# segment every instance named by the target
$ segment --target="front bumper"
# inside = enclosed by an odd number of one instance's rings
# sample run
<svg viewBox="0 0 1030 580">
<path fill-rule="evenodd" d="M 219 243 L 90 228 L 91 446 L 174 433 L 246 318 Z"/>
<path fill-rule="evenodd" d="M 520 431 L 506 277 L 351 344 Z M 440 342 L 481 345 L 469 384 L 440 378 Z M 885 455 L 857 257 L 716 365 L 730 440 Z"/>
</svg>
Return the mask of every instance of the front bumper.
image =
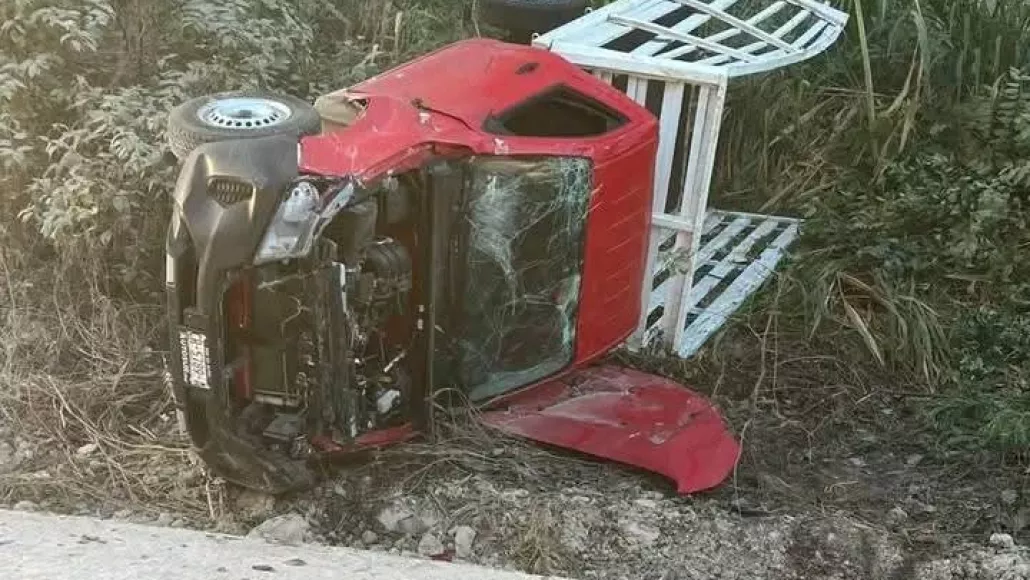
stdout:
<svg viewBox="0 0 1030 580">
<path fill-rule="evenodd" d="M 222 308 L 214 316 L 202 316 L 189 307 L 181 308 L 181 295 L 189 293 L 173 282 L 168 285 L 169 306 L 175 330 L 170 367 L 171 386 L 190 436 L 202 458 L 222 477 L 244 486 L 275 494 L 307 487 L 314 482 L 312 470 L 317 458 L 309 443 L 320 439 L 349 444 L 367 427 L 368 405 L 353 385 L 349 319 L 345 307 L 343 270 L 330 261 L 299 274 L 280 275 L 273 265 L 250 270 L 244 275 L 228 275 Z M 291 425 L 287 433 L 273 425 Z M 235 315 L 244 308 L 246 316 Z"/>
<path fill-rule="evenodd" d="M 200 146 L 185 159 L 174 193 L 175 207 L 166 242 L 166 287 L 169 322 L 169 375 L 171 391 L 190 438 L 200 456 L 217 475 L 240 485 L 274 494 L 308 488 L 316 481 L 312 457 L 296 457 L 269 449 L 259 432 L 256 436 L 240 418 L 247 401 L 240 400 L 235 388 L 244 341 L 232 342 L 226 296 L 234 284 L 247 283 L 243 275 L 251 269 L 254 254 L 284 192 L 298 174 L 295 138 L 274 137 L 211 143 Z M 223 179 L 243 185 L 232 190 L 235 196 L 227 197 L 215 186 Z M 304 425 L 310 431 L 320 425 Z"/>
</svg>

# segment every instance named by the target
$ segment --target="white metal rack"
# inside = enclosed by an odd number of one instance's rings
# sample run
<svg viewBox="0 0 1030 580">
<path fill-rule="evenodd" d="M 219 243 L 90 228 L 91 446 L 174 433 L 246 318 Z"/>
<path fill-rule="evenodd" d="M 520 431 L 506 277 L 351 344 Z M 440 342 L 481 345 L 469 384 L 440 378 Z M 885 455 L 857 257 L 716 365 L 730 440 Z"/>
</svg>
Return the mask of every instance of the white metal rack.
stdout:
<svg viewBox="0 0 1030 580">
<path fill-rule="evenodd" d="M 652 229 L 646 275 L 642 283 L 643 311 L 638 329 L 626 345 L 634 351 L 660 340 L 664 347 L 684 358 L 692 355 L 767 278 L 798 233 L 799 221 L 788 218 L 721 212 L 707 209 L 708 198 L 728 82 L 731 78 L 780 68 L 820 54 L 840 36 L 849 15 L 817 0 L 776 0 L 759 8 L 753 0 L 618 0 L 533 39 L 533 45 L 550 50 L 619 88 L 658 116 L 660 129 L 655 176 Z"/>
</svg>

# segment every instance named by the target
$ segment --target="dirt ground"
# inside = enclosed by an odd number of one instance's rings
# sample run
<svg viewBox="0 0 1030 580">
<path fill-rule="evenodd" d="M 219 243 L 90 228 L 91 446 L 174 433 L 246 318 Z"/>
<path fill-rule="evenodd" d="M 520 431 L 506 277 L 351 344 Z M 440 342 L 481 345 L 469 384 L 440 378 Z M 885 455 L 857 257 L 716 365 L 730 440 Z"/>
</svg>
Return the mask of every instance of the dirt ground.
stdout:
<svg viewBox="0 0 1030 580">
<path fill-rule="evenodd" d="M 902 392 L 885 377 L 855 372 L 805 346 L 762 357 L 757 341 L 739 337 L 719 357 L 703 356 L 696 362 L 619 359 L 678 378 L 715 397 L 743 441 L 744 453 L 736 475 L 719 489 L 696 497 L 679 497 L 664 478 L 499 436 L 479 428 L 464 415 L 445 420 L 437 444 L 420 443 L 388 450 L 361 462 L 339 468 L 314 492 L 279 499 L 242 491 L 210 477 L 185 454 L 170 422 L 146 461 L 112 469 L 105 443 L 63 449 L 60 442 L 33 439 L 32 434 L 0 430 L 0 497 L 7 506 L 111 517 L 162 525 L 291 538 L 577 578 L 614 580 L 759 579 L 1030 579 L 1028 472 L 1018 463 L 945 451 L 913 414 L 924 394 Z"/>
</svg>

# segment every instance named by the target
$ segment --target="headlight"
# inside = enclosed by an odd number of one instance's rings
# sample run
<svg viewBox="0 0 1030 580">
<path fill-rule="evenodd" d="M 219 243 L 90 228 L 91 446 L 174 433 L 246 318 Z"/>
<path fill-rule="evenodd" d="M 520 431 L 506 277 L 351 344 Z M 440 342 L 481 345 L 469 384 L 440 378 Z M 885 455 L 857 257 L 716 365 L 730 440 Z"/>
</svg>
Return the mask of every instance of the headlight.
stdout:
<svg viewBox="0 0 1030 580">
<path fill-rule="evenodd" d="M 353 185 L 349 184 L 339 191 L 332 201 L 323 208 L 320 192 L 316 186 L 307 181 L 299 181 L 293 185 L 281 202 L 267 230 L 255 256 L 255 264 L 259 265 L 271 262 L 302 257 L 309 253 L 320 230 L 350 198 L 353 192 Z"/>
</svg>

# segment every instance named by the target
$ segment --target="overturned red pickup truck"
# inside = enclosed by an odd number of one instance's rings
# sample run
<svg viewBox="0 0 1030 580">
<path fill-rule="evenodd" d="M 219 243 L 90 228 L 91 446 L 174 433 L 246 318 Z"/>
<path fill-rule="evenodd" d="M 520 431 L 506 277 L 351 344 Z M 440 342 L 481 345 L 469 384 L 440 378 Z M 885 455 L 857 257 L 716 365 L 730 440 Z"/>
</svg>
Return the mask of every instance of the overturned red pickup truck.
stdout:
<svg viewBox="0 0 1030 580">
<path fill-rule="evenodd" d="M 428 431 L 436 404 L 445 392 L 481 408 L 480 420 L 503 432 L 648 469 L 674 478 L 681 493 L 716 487 L 734 467 L 740 450 L 717 412 L 705 399 L 666 379 L 598 362 L 631 334 L 640 318 L 658 129 L 655 116 L 622 93 L 547 50 L 487 40 L 458 42 L 345 90 L 324 96 L 314 104 L 258 90 L 214 95 L 185 102 L 170 115 L 168 140 L 182 164 L 167 241 L 167 290 L 172 340 L 170 380 L 182 422 L 203 460 L 222 478 L 274 494 L 315 484 L 322 460 L 408 439 Z"/>
</svg>

